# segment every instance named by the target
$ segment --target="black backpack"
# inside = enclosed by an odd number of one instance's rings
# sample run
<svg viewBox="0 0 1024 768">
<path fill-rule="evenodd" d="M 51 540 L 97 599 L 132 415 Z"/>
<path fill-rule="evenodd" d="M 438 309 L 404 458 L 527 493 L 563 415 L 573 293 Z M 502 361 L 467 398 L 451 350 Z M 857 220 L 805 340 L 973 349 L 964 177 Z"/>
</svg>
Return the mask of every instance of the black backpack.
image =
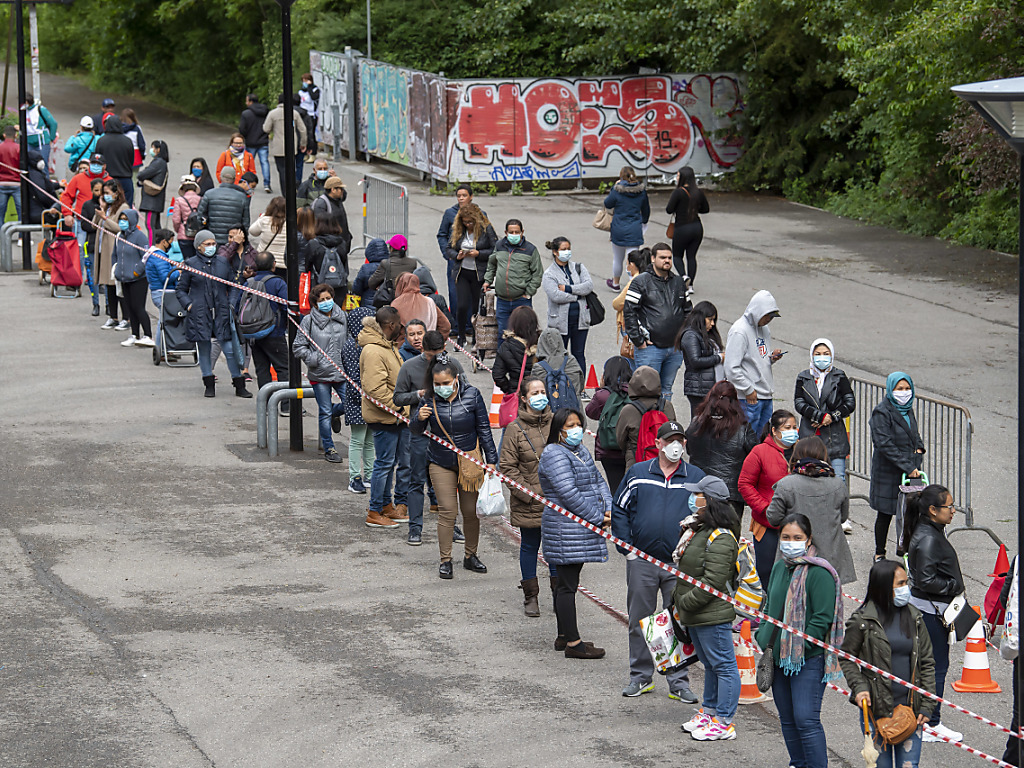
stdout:
<svg viewBox="0 0 1024 768">
<path fill-rule="evenodd" d="M 343 261 L 336 247 L 327 248 L 322 259 L 321 266 L 316 275 L 316 282 L 319 284 L 326 284 L 336 289 L 340 287 L 347 286 L 347 278 Z"/>
<path fill-rule="evenodd" d="M 199 214 L 197 210 L 192 209 L 184 197 L 181 197 L 181 199 L 189 209 L 189 215 L 185 218 L 184 231 L 186 239 L 194 239 L 198 232 L 205 228 L 207 224 L 206 220 Z"/>
<path fill-rule="evenodd" d="M 240 306 L 237 321 L 238 330 L 247 340 L 256 340 L 268 336 L 275 328 L 277 324 L 277 313 L 270 300 L 266 297 L 250 293 L 245 293 Z M 245 283 L 246 287 L 265 293 L 267 284 L 272 275 L 257 282 L 255 278 L 251 278 Z"/>
</svg>

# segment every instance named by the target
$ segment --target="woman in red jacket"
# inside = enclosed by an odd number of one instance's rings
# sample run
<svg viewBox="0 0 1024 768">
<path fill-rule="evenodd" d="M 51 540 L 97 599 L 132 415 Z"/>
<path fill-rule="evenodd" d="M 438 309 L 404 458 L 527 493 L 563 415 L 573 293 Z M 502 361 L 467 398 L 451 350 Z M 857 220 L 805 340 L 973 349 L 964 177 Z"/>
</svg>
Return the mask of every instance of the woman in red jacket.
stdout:
<svg viewBox="0 0 1024 768">
<path fill-rule="evenodd" d="M 762 436 L 764 440 L 753 449 L 744 462 L 738 481 L 738 488 L 746 504 L 751 507 L 752 515 L 751 530 L 754 536 L 755 569 L 762 584 L 767 584 L 778 551 L 779 531 L 770 525 L 765 513 L 773 498 L 775 484 L 789 473 L 788 453 L 799 438 L 798 422 L 795 415 L 785 410 L 778 410 L 773 413 Z"/>
</svg>

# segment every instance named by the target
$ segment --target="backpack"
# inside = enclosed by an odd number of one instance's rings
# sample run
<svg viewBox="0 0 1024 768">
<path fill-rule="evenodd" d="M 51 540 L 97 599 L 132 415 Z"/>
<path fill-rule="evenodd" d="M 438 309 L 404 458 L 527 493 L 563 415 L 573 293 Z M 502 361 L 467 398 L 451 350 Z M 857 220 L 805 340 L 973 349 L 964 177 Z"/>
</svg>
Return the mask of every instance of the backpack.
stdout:
<svg viewBox="0 0 1024 768">
<path fill-rule="evenodd" d="M 268 298 L 246 292 L 242 300 L 238 314 L 238 330 L 245 339 L 252 340 L 260 339 L 269 335 L 275 328 L 277 324 L 277 313 Z M 266 293 L 266 283 L 273 277 L 269 276 L 257 282 L 255 278 L 251 278 L 245 283 L 246 287 Z"/>
<path fill-rule="evenodd" d="M 629 403 L 629 396 L 619 391 L 610 390 L 599 420 L 599 424 L 597 432 L 597 441 L 603 450 L 618 450 L 618 443 L 616 429 L 622 408 Z"/>
<path fill-rule="evenodd" d="M 764 590 L 756 571 L 751 545 L 745 539 L 737 540 L 738 548 L 736 567 L 736 579 L 730 585 L 728 593 L 744 606 L 752 610 L 760 610 L 764 601 Z M 706 544 L 706 552 L 718 535 L 727 534 L 735 539 L 733 532 L 726 529 L 718 528 L 711 532 Z M 751 615 L 738 608 L 740 614 L 749 616 Z"/>
<path fill-rule="evenodd" d="M 642 415 L 640 423 L 634 462 L 639 463 L 643 461 L 656 458 L 658 454 L 658 450 L 655 444 L 659 427 L 669 420 L 663 410 L 663 400 L 659 399 L 657 403 L 646 411 L 641 411 Z M 640 410 L 640 406 L 633 402 L 634 407 Z"/>
<path fill-rule="evenodd" d="M 326 248 L 322 261 L 320 269 L 317 273 L 316 280 L 318 284 L 326 284 L 336 289 L 347 285 L 347 280 L 344 271 L 344 266 L 340 255 L 336 247 Z"/>
<path fill-rule="evenodd" d="M 189 214 L 185 220 L 184 227 L 184 231 L 186 239 L 194 239 L 198 232 L 205 228 L 207 223 L 205 219 L 199 214 L 197 210 L 193 209 L 184 196 L 180 198 L 190 210 Z"/>
<path fill-rule="evenodd" d="M 580 410 L 580 405 L 577 393 L 566 375 L 564 370 L 569 358 L 567 354 L 558 370 L 552 368 L 544 362 L 539 362 L 545 373 L 545 384 L 550 402 L 552 411 L 556 411 L 561 408 L 568 408 Z"/>
</svg>

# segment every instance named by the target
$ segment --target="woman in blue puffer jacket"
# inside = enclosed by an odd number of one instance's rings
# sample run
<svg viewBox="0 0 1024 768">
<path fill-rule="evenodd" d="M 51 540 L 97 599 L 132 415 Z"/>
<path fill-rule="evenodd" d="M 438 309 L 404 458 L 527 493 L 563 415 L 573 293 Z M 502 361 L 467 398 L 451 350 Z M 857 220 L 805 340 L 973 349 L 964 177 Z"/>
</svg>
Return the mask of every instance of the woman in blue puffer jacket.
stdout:
<svg viewBox="0 0 1024 768">
<path fill-rule="evenodd" d="M 606 281 L 607 286 L 616 291 L 620 291 L 620 278 L 627 253 L 633 249 L 642 247 L 644 240 L 644 229 L 650 218 L 650 204 L 645 184 L 638 179 L 634 170 L 627 165 L 620 170 L 619 178 L 604 201 L 604 207 L 613 211 L 610 235 L 613 257 L 612 278 Z"/>
<path fill-rule="evenodd" d="M 609 522 L 612 500 L 608 486 L 588 451 L 582 444 L 584 417 L 578 410 L 564 408 L 555 412 L 546 446 L 542 452 L 539 468 L 539 479 L 544 496 L 559 506 L 597 526 L 604 526 Z M 545 559 L 557 567 L 557 584 L 555 592 L 555 608 L 558 630 L 554 649 L 563 650 L 567 658 L 596 659 L 604 657 L 606 651 L 581 640 L 577 625 L 575 598 L 584 562 L 607 562 L 607 549 L 604 538 L 546 505 L 542 517 L 542 540 Z"/>
</svg>

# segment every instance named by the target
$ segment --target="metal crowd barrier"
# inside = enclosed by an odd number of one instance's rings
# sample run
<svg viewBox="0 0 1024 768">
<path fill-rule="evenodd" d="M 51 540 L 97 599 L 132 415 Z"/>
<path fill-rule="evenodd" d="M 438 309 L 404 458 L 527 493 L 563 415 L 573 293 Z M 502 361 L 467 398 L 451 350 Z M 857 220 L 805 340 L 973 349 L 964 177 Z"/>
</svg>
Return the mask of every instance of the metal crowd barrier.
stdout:
<svg viewBox="0 0 1024 768">
<path fill-rule="evenodd" d="M 915 396 L 915 413 L 925 450 L 923 470 L 931 482 L 943 485 L 949 489 L 957 511 L 964 516 L 964 525 L 948 531 L 948 535 L 961 531 L 984 531 L 997 544 L 1003 543 L 990 528 L 976 524 L 971 495 L 971 475 L 973 423 L 970 413 L 965 407 L 936 398 L 919 395 Z M 873 410 L 885 396 L 885 385 L 852 377 L 850 381 L 856 398 L 856 409 L 848 422 L 851 451 L 847 464 L 847 475 L 870 481 L 871 461 L 873 449 L 869 420 Z M 868 500 L 866 496 L 856 494 L 852 497 Z"/>
<path fill-rule="evenodd" d="M 409 200 L 407 188 L 403 185 L 395 183 L 367 173 L 360 182 L 363 189 L 363 245 L 375 238 L 388 239 L 397 233 L 408 237 L 409 229 Z"/>
</svg>

